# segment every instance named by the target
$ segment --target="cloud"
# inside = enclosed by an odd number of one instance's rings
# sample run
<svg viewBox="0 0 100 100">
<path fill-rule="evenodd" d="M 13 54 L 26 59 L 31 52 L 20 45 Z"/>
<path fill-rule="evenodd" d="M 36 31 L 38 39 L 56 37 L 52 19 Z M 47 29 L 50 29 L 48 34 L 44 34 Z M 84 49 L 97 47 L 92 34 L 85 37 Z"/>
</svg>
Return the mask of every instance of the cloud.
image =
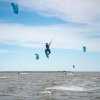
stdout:
<svg viewBox="0 0 100 100">
<path fill-rule="evenodd" d="M 87 26 L 79 28 L 78 27 L 68 26 L 65 24 L 61 25 L 57 25 L 41 26 L 27 26 L 20 24 L 9 24 L 5 23 L 1 24 L 0 25 L 0 42 L 3 43 L 16 45 L 20 46 L 31 47 L 40 47 L 44 48 L 46 42 L 50 42 L 53 38 L 54 39 L 52 44 L 51 47 L 52 48 L 59 48 L 74 49 L 81 50 L 81 47 L 84 45 L 86 45 L 88 49 L 88 51 L 100 51 L 100 47 L 98 47 L 100 43 L 100 39 L 96 39 L 86 38 L 87 34 L 86 32 L 89 32 L 88 37 L 90 34 L 90 37 L 92 32 L 92 35 L 98 35 L 98 32 L 97 34 L 93 33 L 94 31 L 95 30 L 90 28 L 92 27 Z"/>
<path fill-rule="evenodd" d="M 45 16 L 50 16 L 48 17 L 54 16 L 63 20 L 66 21 L 74 22 L 85 23 L 89 24 L 94 23 L 100 23 L 100 9 L 99 4 L 100 6 L 100 1 L 98 0 L 26 0 L 28 1 L 22 0 L 12 0 L 9 2 L 14 1 L 18 3 L 21 10 L 33 11 L 37 11 L 37 13 L 39 13 Z"/>
<path fill-rule="evenodd" d="M 6 43 L 23 46 L 30 47 L 44 47 L 44 44 L 54 38 L 54 43 L 53 41 L 52 47 L 59 48 L 76 49 L 80 49 L 82 45 L 86 45 L 88 48 L 88 50 L 96 51 L 100 51 L 100 47 L 98 47 L 100 43 L 100 39 L 96 37 L 99 36 L 100 32 L 100 9 L 99 4 L 100 6 L 100 1 L 98 0 L 25 0 L 6 0 L 5 2 L 11 2 L 15 2 L 19 4 L 19 12 L 20 10 L 31 11 L 35 11 L 43 16 L 52 17 L 56 17 L 67 22 L 72 23 L 83 23 L 87 25 L 87 26 L 80 27 L 73 25 L 75 26 L 60 25 L 41 26 L 27 26 L 20 24 L 6 24 L 8 23 L 2 24 L 1 22 L 0 27 L 0 42 Z M 5 1 L 4 0 L 0 0 L 0 2 L 4 2 Z M 92 38 L 89 38 L 87 37 L 91 37 L 92 35 Z M 94 36 L 95 39 L 93 39 Z"/>
<path fill-rule="evenodd" d="M 100 16 L 99 18 L 100 14 L 100 1 L 98 0 L 9 0 L 3 1 L 5 0 L 0 0 L 2 2 L 15 2 L 19 4 L 19 10 L 32 11 L 36 11 L 36 12 L 41 14 L 41 15 L 50 17 L 54 16 L 61 19 L 65 21 L 74 22 L 84 23 L 88 24 L 95 23 L 100 23 Z"/>
</svg>

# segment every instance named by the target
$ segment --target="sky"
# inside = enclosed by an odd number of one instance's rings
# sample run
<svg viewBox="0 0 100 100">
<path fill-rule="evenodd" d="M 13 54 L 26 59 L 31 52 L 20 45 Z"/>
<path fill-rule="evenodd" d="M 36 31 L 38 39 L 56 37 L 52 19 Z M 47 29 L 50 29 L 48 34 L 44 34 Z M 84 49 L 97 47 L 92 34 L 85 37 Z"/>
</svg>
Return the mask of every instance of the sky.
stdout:
<svg viewBox="0 0 100 100">
<path fill-rule="evenodd" d="M 100 18 L 100 1 L 98 0 L 0 0 L 0 71 L 100 71 Z M 49 60 L 45 55 L 45 43 L 49 43 L 52 39 L 52 43 L 50 46 L 51 53 L 49 56 Z M 19 9 L 18 14 L 15 14 L 11 5 L 12 1 L 13 2 L 17 4 Z M 39 54 L 39 60 L 36 60 L 35 52 Z M 86 46 L 86 52 L 83 52 L 83 46 Z M 73 65 L 75 65 L 75 68 L 73 68 Z"/>
</svg>

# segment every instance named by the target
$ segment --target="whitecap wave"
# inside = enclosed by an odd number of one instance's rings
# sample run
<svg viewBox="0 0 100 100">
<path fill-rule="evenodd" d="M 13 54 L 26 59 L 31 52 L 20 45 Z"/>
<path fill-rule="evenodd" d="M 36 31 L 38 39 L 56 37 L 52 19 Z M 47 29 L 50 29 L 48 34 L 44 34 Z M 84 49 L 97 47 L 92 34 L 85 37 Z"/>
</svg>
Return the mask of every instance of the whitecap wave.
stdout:
<svg viewBox="0 0 100 100">
<path fill-rule="evenodd" d="M 68 86 L 70 87 L 62 86 L 56 86 L 54 87 L 49 87 L 45 89 L 50 90 L 61 90 L 74 91 L 86 91 L 86 89 L 82 87 L 74 86 Z"/>
<path fill-rule="evenodd" d="M 0 78 L 1 79 L 6 79 L 8 77 L 3 76 L 1 77 Z"/>
<path fill-rule="evenodd" d="M 51 91 L 43 91 L 40 93 L 45 94 L 51 94 Z"/>
<path fill-rule="evenodd" d="M 67 75 L 71 76 L 75 74 L 72 73 L 68 73 Z"/>
<path fill-rule="evenodd" d="M 24 75 L 29 73 L 19 73 L 23 75 Z"/>
</svg>

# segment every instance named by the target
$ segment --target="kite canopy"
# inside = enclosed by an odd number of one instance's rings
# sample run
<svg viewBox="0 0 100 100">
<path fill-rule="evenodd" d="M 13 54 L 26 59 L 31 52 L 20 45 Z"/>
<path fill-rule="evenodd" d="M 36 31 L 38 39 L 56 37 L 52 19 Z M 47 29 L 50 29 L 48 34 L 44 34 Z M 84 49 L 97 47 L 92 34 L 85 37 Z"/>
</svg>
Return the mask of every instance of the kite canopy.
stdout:
<svg viewBox="0 0 100 100">
<path fill-rule="evenodd" d="M 83 46 L 83 52 L 86 52 L 86 48 L 87 47 Z"/>
<path fill-rule="evenodd" d="M 15 14 L 18 14 L 18 4 L 14 3 L 11 3 L 11 5 L 13 8 Z"/>
<path fill-rule="evenodd" d="M 73 68 L 75 68 L 75 65 L 73 65 Z"/>
<path fill-rule="evenodd" d="M 39 54 L 35 54 L 36 56 L 36 60 L 40 59 L 39 58 Z"/>
</svg>

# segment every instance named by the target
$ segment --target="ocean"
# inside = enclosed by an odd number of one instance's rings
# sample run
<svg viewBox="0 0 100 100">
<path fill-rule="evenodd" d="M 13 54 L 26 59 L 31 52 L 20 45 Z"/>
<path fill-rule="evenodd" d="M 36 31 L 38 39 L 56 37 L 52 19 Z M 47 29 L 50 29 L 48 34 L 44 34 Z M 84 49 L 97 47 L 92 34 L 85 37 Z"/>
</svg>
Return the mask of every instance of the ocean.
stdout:
<svg viewBox="0 0 100 100">
<path fill-rule="evenodd" d="M 41 71 L 39 72 L 35 71 L 31 72 L 32 71 L 26 72 L 17 72 L 11 71 L 13 72 L 8 71 L 10 72 L 0 72 L 0 100 L 100 100 L 100 72 L 75 72 L 67 71 L 69 72 L 59 71 L 50 71 L 52 72 L 44 71 L 45 72 Z"/>
</svg>

